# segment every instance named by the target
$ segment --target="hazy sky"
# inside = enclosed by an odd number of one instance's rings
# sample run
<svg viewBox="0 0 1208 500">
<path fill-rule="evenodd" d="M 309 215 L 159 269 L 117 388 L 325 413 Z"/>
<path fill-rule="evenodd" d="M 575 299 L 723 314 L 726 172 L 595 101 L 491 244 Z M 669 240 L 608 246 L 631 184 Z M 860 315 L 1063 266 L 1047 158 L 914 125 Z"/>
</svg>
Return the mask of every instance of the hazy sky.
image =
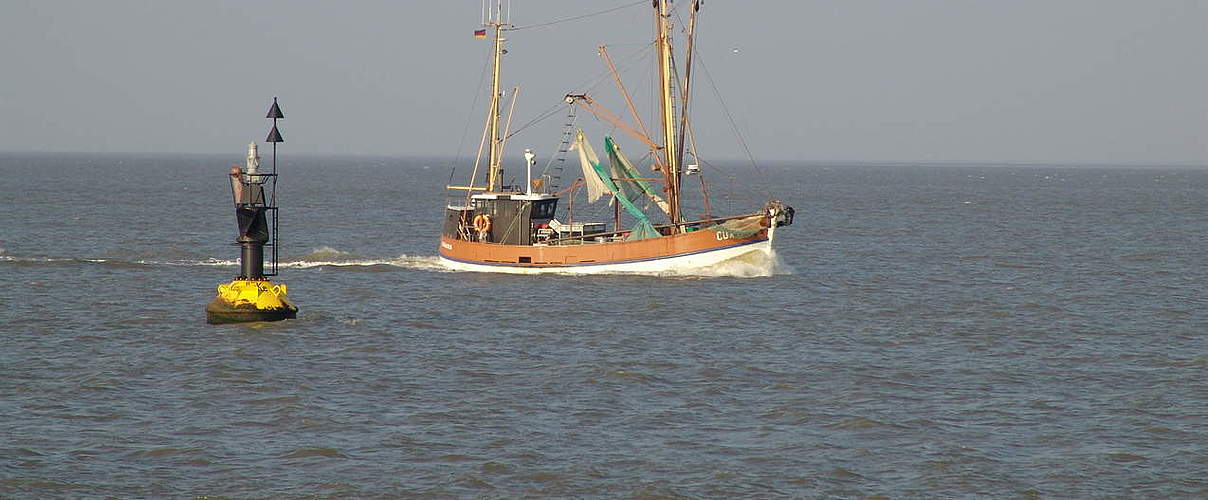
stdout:
<svg viewBox="0 0 1208 500">
<path fill-rule="evenodd" d="M 1058 162 L 1208 164 L 1208 2 L 1167 0 L 707 0 L 701 13 L 700 58 L 758 160 Z M 481 20 L 479 0 L 316 1 L 4 0 L 0 8 L 0 151 L 242 153 L 249 140 L 263 141 L 269 127 L 263 115 L 276 94 L 288 118 L 281 123 L 286 152 L 446 156 L 476 148 L 483 114 L 479 92 L 487 42 L 470 36 Z M 506 87 L 521 86 L 513 127 L 554 108 L 558 115 L 515 136 L 508 149 L 534 148 L 540 155 L 556 147 L 564 113 L 556 108 L 563 94 L 587 89 L 619 114 L 625 114 L 594 46 L 606 42 L 640 104 L 648 102 L 651 68 L 640 56 L 650 40 L 649 3 L 644 3 L 588 19 L 510 32 L 503 80 Z M 696 133 L 702 156 L 712 159 L 744 157 L 706 77 L 696 86 Z M 513 0 L 512 22 L 520 27 L 632 4 L 630 0 Z M 609 130 L 580 112 L 580 122 L 596 141 Z"/>
</svg>

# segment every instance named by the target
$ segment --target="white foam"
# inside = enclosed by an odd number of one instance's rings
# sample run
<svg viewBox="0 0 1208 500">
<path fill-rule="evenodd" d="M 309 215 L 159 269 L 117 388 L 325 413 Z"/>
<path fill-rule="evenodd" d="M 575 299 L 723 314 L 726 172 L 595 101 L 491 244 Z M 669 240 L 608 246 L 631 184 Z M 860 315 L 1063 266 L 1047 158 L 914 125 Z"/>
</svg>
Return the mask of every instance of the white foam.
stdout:
<svg viewBox="0 0 1208 500">
<path fill-rule="evenodd" d="M 400 256 L 392 261 L 391 265 L 407 268 L 432 271 L 450 271 L 450 269 L 443 265 L 438 256 L 409 256 L 405 254 L 401 254 Z"/>
<path fill-rule="evenodd" d="M 678 270 L 665 274 L 672 276 L 699 277 L 732 277 L 745 278 L 768 277 L 779 275 L 789 275 L 794 274 L 794 270 L 780 259 L 774 250 L 769 253 L 753 252 L 709 266 L 699 268 Z"/>
<path fill-rule="evenodd" d="M 380 259 L 366 258 L 328 246 L 321 246 L 312 250 L 308 254 L 279 262 L 278 267 L 298 269 L 305 269 L 317 267 L 357 267 L 381 265 L 390 265 L 392 261 Z"/>
<path fill-rule="evenodd" d="M 30 262 L 53 263 L 65 262 L 102 263 L 110 262 L 111 259 L 58 257 L 29 257 L 6 255 L 0 255 L 0 261 L 17 262 Z"/>
<path fill-rule="evenodd" d="M 327 246 L 322 246 L 312 250 L 307 254 L 296 259 L 300 262 L 339 262 L 354 261 L 358 257 L 348 252 L 344 251 Z"/>
<path fill-rule="evenodd" d="M 240 265 L 237 260 L 224 260 L 211 258 L 203 261 L 192 261 L 184 260 L 168 261 L 140 260 L 133 262 L 137 264 L 152 265 L 181 266 L 198 266 L 221 267 L 232 267 Z"/>
<path fill-rule="evenodd" d="M 318 267 L 351 267 L 385 265 L 390 265 L 390 261 L 376 260 L 351 260 L 349 261 L 293 261 L 279 262 L 278 266 L 283 268 L 302 269 L 306 269 Z"/>
<path fill-rule="evenodd" d="M 278 262 L 278 268 L 307 269 L 321 267 L 345 267 L 394 266 L 408 268 L 435 270 L 445 270 L 437 262 L 437 256 L 410 256 L 403 254 L 396 258 L 361 258 L 350 253 L 324 247 L 304 256 Z M 139 260 L 132 263 L 147 265 L 224 267 L 237 267 L 241 264 L 238 259 L 220 259 L 210 258 L 205 260 L 177 260 L 171 261 Z M 26 260 L 42 261 L 77 260 L 73 259 L 34 258 Z M 0 260 L 18 260 L 9 256 L 0 256 Z M 105 262 L 105 260 L 86 260 L 94 262 Z"/>
</svg>

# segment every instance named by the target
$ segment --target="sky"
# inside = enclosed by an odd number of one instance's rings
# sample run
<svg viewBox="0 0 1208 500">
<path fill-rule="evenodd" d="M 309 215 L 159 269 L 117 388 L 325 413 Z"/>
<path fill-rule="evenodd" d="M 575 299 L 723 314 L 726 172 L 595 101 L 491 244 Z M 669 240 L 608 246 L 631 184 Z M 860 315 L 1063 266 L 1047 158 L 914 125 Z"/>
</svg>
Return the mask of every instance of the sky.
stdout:
<svg viewBox="0 0 1208 500">
<path fill-rule="evenodd" d="M 693 128 L 701 157 L 718 160 L 745 159 L 747 148 L 757 161 L 1083 163 L 1106 164 L 1208 164 L 1208 2 L 1171 0 L 705 0 L 700 16 Z M 483 70 L 489 43 L 471 35 L 481 24 L 480 0 L 233 1 L 115 0 L 3 0 L 0 21 L 0 152 L 211 153 L 242 155 L 249 141 L 263 141 L 271 124 L 263 118 L 275 95 L 287 117 L 279 124 L 289 153 L 450 157 L 476 151 L 484 115 Z M 585 0 L 512 0 L 511 23 L 522 28 L 508 33 L 502 81 L 509 95 L 518 86 L 513 130 L 550 111 L 550 118 L 519 131 L 507 146 L 514 155 L 527 146 L 541 155 L 556 149 L 566 116 L 563 94 L 587 92 L 618 115 L 628 116 L 595 46 L 606 43 L 638 105 L 649 107 L 653 72 L 646 60 L 652 25 L 648 2 Z M 593 139 L 618 132 L 581 112 L 576 121 Z M 544 24 L 628 5 L 620 9 L 574 21 Z"/>
</svg>

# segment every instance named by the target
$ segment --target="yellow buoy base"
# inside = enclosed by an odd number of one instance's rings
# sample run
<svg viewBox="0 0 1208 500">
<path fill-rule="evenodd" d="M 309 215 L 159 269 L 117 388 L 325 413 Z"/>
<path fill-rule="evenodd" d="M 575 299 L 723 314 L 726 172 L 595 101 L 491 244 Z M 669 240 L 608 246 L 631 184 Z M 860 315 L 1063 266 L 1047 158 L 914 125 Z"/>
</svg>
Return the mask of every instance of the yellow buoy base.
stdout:
<svg viewBox="0 0 1208 500">
<path fill-rule="evenodd" d="M 206 308 L 207 322 L 212 324 L 238 322 L 273 321 L 295 318 L 298 309 L 286 298 L 287 287 L 283 284 L 274 284 L 267 280 L 237 280 L 217 286 L 217 296 Z"/>
</svg>

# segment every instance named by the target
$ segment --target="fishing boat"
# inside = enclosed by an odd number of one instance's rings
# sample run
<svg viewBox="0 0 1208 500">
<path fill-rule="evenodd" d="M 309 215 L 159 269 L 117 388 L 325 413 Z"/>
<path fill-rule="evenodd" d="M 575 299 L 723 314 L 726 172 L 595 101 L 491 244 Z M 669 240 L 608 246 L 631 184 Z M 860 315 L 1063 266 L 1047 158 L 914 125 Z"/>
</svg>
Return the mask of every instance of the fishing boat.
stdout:
<svg viewBox="0 0 1208 500">
<path fill-rule="evenodd" d="M 610 136 L 604 139 L 606 159 L 603 163 L 581 130 L 564 132 L 559 152 L 577 156 L 583 176 L 562 190 L 550 174 L 533 177 L 534 154 L 525 150 L 525 184 L 505 184 L 502 162 L 512 113 L 503 121 L 500 56 L 506 54 L 504 32 L 516 28 L 505 19 L 501 0 L 484 1 L 483 28 L 473 34 L 492 41 L 490 104 L 477 159 L 468 184 L 446 186 L 449 191 L 438 252 L 441 263 L 454 270 L 517 273 L 664 273 L 706 268 L 734 259 L 772 256 L 777 229 L 792 224 L 795 210 L 774 198 L 746 213 L 717 217 L 712 214 L 706 197 L 703 216 L 686 218 L 684 209 L 685 177 L 699 177 L 707 197 L 698 160 L 685 165 L 686 154 L 697 160 L 691 122 L 688 118 L 694 36 L 700 1 L 695 0 L 689 5 L 683 71 L 676 67 L 672 37 L 673 7 L 670 0 L 652 1 L 655 32 L 653 46 L 657 68 L 658 140 L 649 135 L 604 46 L 598 47 L 631 113 L 632 124 L 610 112 L 586 94 L 567 94 L 563 100 L 573 109 L 585 109 L 645 145 L 651 173 L 644 176 Z M 606 200 L 613 205 L 613 221 L 575 220 L 575 195 L 583 191 L 589 204 Z M 510 109 L 516 105 L 514 90 Z"/>
</svg>

